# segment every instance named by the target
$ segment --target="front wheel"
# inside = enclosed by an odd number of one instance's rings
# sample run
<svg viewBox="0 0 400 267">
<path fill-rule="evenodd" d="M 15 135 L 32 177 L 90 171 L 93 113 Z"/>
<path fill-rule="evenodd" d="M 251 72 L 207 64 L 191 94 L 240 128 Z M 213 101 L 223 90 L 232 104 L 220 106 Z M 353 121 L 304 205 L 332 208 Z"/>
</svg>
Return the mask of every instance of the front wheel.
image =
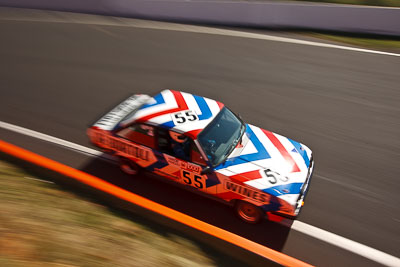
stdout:
<svg viewBox="0 0 400 267">
<path fill-rule="evenodd" d="M 262 210 L 258 207 L 248 202 L 244 201 L 237 201 L 235 205 L 235 211 L 239 218 L 248 223 L 254 224 L 259 223 L 262 219 L 264 214 Z"/>
<path fill-rule="evenodd" d="M 120 167 L 123 172 L 129 175 L 136 175 L 139 173 L 140 169 L 140 167 L 134 162 L 126 158 L 121 157 L 119 160 Z"/>
</svg>

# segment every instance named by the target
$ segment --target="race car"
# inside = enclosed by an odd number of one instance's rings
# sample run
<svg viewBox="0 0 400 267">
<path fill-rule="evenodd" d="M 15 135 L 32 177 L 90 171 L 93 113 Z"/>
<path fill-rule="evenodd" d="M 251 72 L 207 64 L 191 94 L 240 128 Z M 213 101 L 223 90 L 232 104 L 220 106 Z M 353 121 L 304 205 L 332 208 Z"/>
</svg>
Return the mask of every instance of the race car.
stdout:
<svg viewBox="0 0 400 267">
<path fill-rule="evenodd" d="M 124 172 L 135 176 L 142 168 L 165 178 L 187 186 L 232 204 L 237 215 L 247 223 L 258 223 L 264 218 L 286 217 L 293 219 L 298 215 L 303 205 L 314 167 L 312 153 L 308 147 L 298 142 L 280 135 L 246 123 L 221 102 L 192 94 L 173 90 L 164 90 L 154 96 L 139 94 L 131 96 L 102 117 L 88 129 L 87 133 L 92 143 L 117 157 Z"/>
</svg>

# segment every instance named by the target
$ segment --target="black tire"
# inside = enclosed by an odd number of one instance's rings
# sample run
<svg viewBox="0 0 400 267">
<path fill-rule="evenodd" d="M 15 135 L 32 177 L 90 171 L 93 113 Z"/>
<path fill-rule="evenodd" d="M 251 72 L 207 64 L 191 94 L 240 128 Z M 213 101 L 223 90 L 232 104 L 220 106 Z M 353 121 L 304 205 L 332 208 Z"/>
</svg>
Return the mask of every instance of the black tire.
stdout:
<svg viewBox="0 0 400 267">
<path fill-rule="evenodd" d="M 140 171 L 141 170 L 139 166 L 134 162 L 126 158 L 122 157 L 120 157 L 119 162 L 120 167 L 123 172 L 129 175 L 137 175 Z"/>
<path fill-rule="evenodd" d="M 264 216 L 264 212 L 258 207 L 248 202 L 238 200 L 235 204 L 235 210 L 236 214 L 239 218 L 247 223 L 254 224 L 260 223 L 262 220 Z"/>
</svg>

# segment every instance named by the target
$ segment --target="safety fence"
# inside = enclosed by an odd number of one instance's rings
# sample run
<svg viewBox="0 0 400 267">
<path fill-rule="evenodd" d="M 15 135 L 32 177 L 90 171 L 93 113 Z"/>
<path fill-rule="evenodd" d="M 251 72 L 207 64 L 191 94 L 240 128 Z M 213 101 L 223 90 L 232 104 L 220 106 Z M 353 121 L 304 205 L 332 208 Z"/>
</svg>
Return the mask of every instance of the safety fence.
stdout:
<svg viewBox="0 0 400 267">
<path fill-rule="evenodd" d="M 198 23 L 249 27 L 259 27 L 268 28 L 336 31 L 354 33 L 365 33 L 400 36 L 400 8 L 394 8 L 363 6 L 301 2 L 253 1 L 223 1 L 197 0 L 193 1 L 183 0 L 73 0 L 67 1 L 63 0 L 0 0 L 0 6 L 54 10 L 139 18 L 191 23 Z"/>
</svg>

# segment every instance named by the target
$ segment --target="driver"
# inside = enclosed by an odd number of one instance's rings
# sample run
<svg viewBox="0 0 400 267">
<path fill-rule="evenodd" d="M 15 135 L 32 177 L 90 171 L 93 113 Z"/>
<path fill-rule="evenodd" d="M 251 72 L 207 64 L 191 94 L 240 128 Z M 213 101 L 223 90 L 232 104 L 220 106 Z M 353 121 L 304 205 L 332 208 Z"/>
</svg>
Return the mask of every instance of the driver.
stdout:
<svg viewBox="0 0 400 267">
<path fill-rule="evenodd" d="M 176 157 L 183 159 L 187 161 L 189 160 L 189 138 L 183 134 L 178 133 L 171 131 L 169 132 L 171 139 L 171 147 L 173 152 Z"/>
</svg>

